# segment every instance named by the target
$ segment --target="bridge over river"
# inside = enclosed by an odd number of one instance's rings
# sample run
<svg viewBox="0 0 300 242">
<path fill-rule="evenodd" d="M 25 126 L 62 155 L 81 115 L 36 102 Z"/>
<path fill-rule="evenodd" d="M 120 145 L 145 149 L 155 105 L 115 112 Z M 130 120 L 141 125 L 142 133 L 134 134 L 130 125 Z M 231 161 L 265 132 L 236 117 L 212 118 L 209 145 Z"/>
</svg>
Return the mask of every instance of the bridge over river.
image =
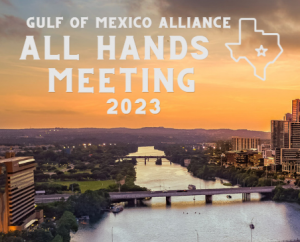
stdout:
<svg viewBox="0 0 300 242">
<path fill-rule="evenodd" d="M 146 191 L 124 192 L 110 192 L 109 194 L 112 202 L 118 202 L 127 201 L 133 204 L 137 202 L 137 200 L 142 200 L 146 198 L 159 197 L 165 197 L 168 205 L 171 201 L 171 196 L 195 196 L 202 195 L 206 196 L 206 202 L 211 204 L 213 195 L 221 195 L 242 194 L 243 201 L 250 201 L 250 193 L 271 193 L 275 188 L 275 186 L 266 186 L 264 187 L 244 187 L 230 188 L 208 189 L 184 190 L 175 190 L 153 191 Z M 35 195 L 35 203 L 47 203 L 60 200 L 62 198 L 67 199 L 72 194 L 54 194 L 50 195 Z M 286 189 L 288 188 L 299 189 L 293 186 L 286 185 L 282 187 Z"/>
<path fill-rule="evenodd" d="M 150 155 L 137 155 L 135 156 L 117 156 L 114 158 L 120 159 L 124 159 L 129 158 L 127 159 L 134 158 L 142 158 L 149 159 L 153 158 L 157 159 L 160 158 L 171 159 L 171 156 L 167 156 L 163 155 L 164 156 Z"/>
<path fill-rule="evenodd" d="M 115 202 L 127 201 L 130 203 L 136 204 L 137 200 L 141 200 L 146 198 L 159 197 L 166 197 L 166 203 L 169 204 L 171 203 L 171 196 L 190 196 L 205 195 L 207 203 L 212 203 L 212 195 L 219 195 L 242 194 L 243 201 L 250 201 L 250 193 L 270 193 L 274 190 L 275 186 L 267 186 L 265 187 L 245 187 L 231 188 L 209 189 L 183 190 L 175 190 L 153 191 L 146 191 L 124 192 L 110 192 L 109 194 L 112 201 Z"/>
<path fill-rule="evenodd" d="M 145 163 L 151 159 L 157 159 L 155 160 L 164 159 L 162 158 L 169 160 L 171 164 L 171 158 L 173 157 L 164 155 L 159 156 L 155 155 L 134 155 L 136 156 L 132 155 L 134 156 L 115 156 L 114 158 L 117 160 L 121 161 L 121 160 L 134 158 L 139 159 L 144 159 L 145 165 L 147 164 Z M 159 164 L 161 165 L 161 161 Z"/>
<path fill-rule="evenodd" d="M 118 156 L 114 157 L 115 159 L 120 161 L 124 159 L 129 159 L 133 158 L 140 159 L 144 159 L 145 161 L 145 165 L 147 160 L 148 162 L 151 159 L 156 159 L 156 160 L 165 158 L 166 159 L 171 160 L 172 157 L 171 156 L 161 155 L 163 156 L 151 155 L 137 155 L 133 156 Z"/>
</svg>

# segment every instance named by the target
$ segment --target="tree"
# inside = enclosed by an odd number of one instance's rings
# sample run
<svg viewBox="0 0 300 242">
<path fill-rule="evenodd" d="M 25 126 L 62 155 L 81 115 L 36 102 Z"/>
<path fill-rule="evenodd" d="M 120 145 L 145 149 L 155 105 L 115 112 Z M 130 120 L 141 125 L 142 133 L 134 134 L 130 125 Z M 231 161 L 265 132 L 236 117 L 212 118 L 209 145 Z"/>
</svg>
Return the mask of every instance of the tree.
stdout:
<svg viewBox="0 0 300 242">
<path fill-rule="evenodd" d="M 64 164 L 68 164 L 68 159 L 64 157 L 65 158 L 61 158 L 59 162 L 59 164 L 64 165 Z"/>
<path fill-rule="evenodd" d="M 81 190 L 79 184 L 75 183 L 69 185 L 69 190 L 75 192 L 76 191 L 81 192 Z"/>
<path fill-rule="evenodd" d="M 48 218 L 54 218 L 52 217 L 59 218 L 63 216 L 64 212 L 69 211 L 74 212 L 74 208 L 72 204 L 68 202 L 67 203 L 64 199 L 60 199 L 62 200 L 51 203 L 38 204 L 38 209 L 43 209 L 44 211 L 45 216 Z"/>
<path fill-rule="evenodd" d="M 41 228 L 31 231 L 33 232 L 28 233 L 28 237 L 30 241 L 35 242 L 48 242 L 52 241 L 53 237 L 51 233 L 52 232 L 46 231 L 48 230 L 40 229 Z"/>
<path fill-rule="evenodd" d="M 71 169 L 67 171 L 72 174 L 77 173 L 77 170 L 75 169 Z"/>
<path fill-rule="evenodd" d="M 124 176 L 123 175 L 119 173 L 116 177 L 116 181 L 118 182 L 119 186 L 119 192 L 120 190 L 120 182 L 123 178 Z"/>
<path fill-rule="evenodd" d="M 63 239 L 58 233 L 53 240 L 50 242 L 63 242 Z"/>
<path fill-rule="evenodd" d="M 61 236 L 63 241 L 64 242 L 70 242 L 71 237 L 70 236 L 70 232 L 77 232 L 78 228 L 78 226 L 76 218 L 73 213 L 69 212 L 70 211 L 65 211 L 62 216 L 58 221 L 57 225 L 57 234 Z"/>
<path fill-rule="evenodd" d="M 63 175 L 64 173 L 64 172 L 57 170 L 56 173 L 58 175 Z"/>
<path fill-rule="evenodd" d="M 34 174 L 34 180 L 37 182 L 41 182 L 48 181 L 48 180 L 50 177 L 50 175 L 48 174 Z"/>
<path fill-rule="evenodd" d="M 22 238 L 22 233 L 19 231 L 10 231 L 6 234 L 4 233 L 0 233 L 0 241 L 7 242 L 22 242 L 26 241 Z"/>
<path fill-rule="evenodd" d="M 99 180 L 97 179 L 101 180 L 104 180 L 108 178 L 107 174 L 106 174 L 103 172 L 98 170 L 94 170 L 93 174 L 91 176 L 92 179 Z"/>
<path fill-rule="evenodd" d="M 108 204 L 108 200 L 106 196 L 101 190 L 95 191 L 88 190 L 83 194 L 81 194 L 78 198 L 74 198 L 74 196 L 73 195 L 71 199 L 75 199 L 75 208 L 74 206 L 75 215 L 79 217 L 80 216 L 85 216 L 96 217 L 100 216 L 103 210 Z"/>
<path fill-rule="evenodd" d="M 74 169 L 81 170 L 81 171 L 86 170 L 87 170 L 87 165 L 83 164 L 78 164 L 80 165 L 75 165 Z"/>
</svg>

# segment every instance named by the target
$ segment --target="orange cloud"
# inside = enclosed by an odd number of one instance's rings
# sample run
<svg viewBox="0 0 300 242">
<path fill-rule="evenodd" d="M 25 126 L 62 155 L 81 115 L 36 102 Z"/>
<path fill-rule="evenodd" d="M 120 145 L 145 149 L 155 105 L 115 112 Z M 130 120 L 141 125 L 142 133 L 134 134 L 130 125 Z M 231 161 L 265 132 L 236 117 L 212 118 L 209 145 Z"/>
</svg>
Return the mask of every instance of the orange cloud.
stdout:
<svg viewBox="0 0 300 242">
<path fill-rule="evenodd" d="M 5 15 L 2 17 L 0 17 L 0 39 L 14 39 L 18 40 L 19 38 L 23 38 L 27 35 L 33 35 L 37 37 L 40 35 L 40 31 L 35 29 L 29 29 L 26 24 L 26 21 L 20 18 L 13 16 L 9 15 Z"/>
</svg>

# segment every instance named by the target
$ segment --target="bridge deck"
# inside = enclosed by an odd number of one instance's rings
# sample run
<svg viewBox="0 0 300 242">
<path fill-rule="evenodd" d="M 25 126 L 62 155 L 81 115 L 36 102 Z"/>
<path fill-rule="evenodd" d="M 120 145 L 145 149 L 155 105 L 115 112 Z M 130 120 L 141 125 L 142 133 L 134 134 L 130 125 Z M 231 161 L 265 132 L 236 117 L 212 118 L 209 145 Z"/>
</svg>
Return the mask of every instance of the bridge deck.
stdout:
<svg viewBox="0 0 300 242">
<path fill-rule="evenodd" d="M 137 199 L 141 199 L 147 197 L 163 197 L 180 196 L 184 196 L 207 195 L 217 195 L 228 194 L 251 193 L 271 193 L 275 187 L 276 186 L 269 186 L 267 187 L 253 187 L 251 188 L 247 187 L 231 188 L 209 189 L 186 190 L 185 191 L 181 190 L 156 191 L 149 191 L 127 192 L 111 192 L 109 193 L 111 200 L 118 200 Z"/>
<path fill-rule="evenodd" d="M 160 158 L 164 158 L 169 159 L 172 157 L 170 156 L 164 156 L 166 155 L 162 156 L 156 155 L 157 156 L 145 155 L 140 155 L 134 156 L 135 155 L 131 156 L 117 156 L 114 158 L 157 158 L 155 159 Z"/>
</svg>

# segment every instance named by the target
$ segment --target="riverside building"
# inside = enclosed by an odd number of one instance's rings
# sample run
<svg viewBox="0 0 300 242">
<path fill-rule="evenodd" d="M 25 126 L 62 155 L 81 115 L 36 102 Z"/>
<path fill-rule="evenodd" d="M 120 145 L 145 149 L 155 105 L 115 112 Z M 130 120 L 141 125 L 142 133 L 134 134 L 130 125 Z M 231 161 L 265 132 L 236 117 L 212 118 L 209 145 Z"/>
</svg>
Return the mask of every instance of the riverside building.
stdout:
<svg viewBox="0 0 300 242">
<path fill-rule="evenodd" d="M 296 99 L 292 101 L 292 115 L 285 115 L 285 120 L 271 120 L 271 148 L 275 153 L 275 163 L 282 165 L 282 172 L 295 173 L 300 174 L 300 99 Z"/>
<path fill-rule="evenodd" d="M 35 210 L 34 172 L 36 163 L 33 157 L 9 157 L 5 159 L 0 159 L 0 232 L 8 233 L 8 231 L 23 230 L 27 228 L 36 222 L 43 222 L 43 212 Z M 10 156 L 15 156 L 12 152 Z"/>
</svg>

